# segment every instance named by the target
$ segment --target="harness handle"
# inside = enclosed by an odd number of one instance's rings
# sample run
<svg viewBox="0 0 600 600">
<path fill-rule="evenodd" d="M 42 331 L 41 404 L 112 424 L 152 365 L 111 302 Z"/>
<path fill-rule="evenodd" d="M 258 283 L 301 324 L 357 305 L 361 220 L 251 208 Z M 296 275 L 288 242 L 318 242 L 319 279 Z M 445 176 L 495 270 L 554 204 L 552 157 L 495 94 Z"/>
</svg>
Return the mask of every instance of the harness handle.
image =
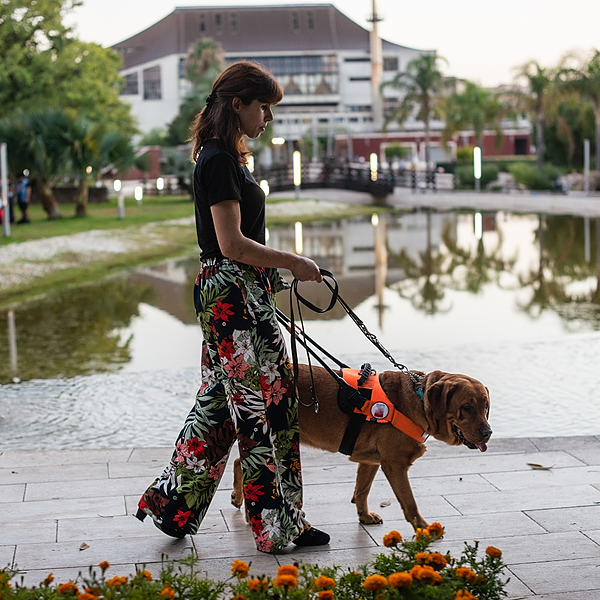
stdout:
<svg viewBox="0 0 600 600">
<path fill-rule="evenodd" d="M 332 310 L 338 300 L 339 294 L 339 285 L 333 274 L 328 270 L 320 268 L 319 271 L 323 277 L 323 281 L 332 293 L 331 299 L 327 308 L 319 308 L 301 295 L 298 290 L 298 280 L 294 279 L 292 283 L 292 289 L 290 290 L 290 294 L 293 292 L 298 300 L 308 308 L 317 313 L 322 314 Z M 333 286 L 328 282 L 326 278 L 330 278 L 333 282 Z"/>
</svg>

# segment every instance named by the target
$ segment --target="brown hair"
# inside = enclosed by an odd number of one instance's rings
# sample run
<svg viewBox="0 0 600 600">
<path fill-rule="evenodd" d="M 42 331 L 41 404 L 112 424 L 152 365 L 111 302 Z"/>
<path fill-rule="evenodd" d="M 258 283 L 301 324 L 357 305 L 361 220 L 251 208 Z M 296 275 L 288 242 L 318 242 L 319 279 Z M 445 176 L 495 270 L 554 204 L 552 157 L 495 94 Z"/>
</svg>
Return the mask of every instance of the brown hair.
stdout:
<svg viewBox="0 0 600 600">
<path fill-rule="evenodd" d="M 239 133 L 239 120 L 232 104 L 233 98 L 238 97 L 245 106 L 256 100 L 270 104 L 279 103 L 283 97 L 282 88 L 269 71 L 261 65 L 246 60 L 230 64 L 213 82 L 212 91 L 207 100 L 207 104 L 195 118 L 191 128 L 193 144 L 191 156 L 192 161 L 196 161 L 202 147 L 207 140 L 216 138 L 222 142 L 241 165 L 246 164 L 249 151 L 243 138 Z"/>
</svg>

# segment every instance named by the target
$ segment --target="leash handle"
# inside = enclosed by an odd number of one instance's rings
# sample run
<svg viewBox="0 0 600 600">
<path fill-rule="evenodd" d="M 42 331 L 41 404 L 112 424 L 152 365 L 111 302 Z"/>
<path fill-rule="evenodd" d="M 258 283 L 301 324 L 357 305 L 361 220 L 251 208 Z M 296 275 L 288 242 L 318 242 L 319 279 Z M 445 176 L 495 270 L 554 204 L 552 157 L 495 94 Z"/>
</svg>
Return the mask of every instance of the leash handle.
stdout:
<svg viewBox="0 0 600 600">
<path fill-rule="evenodd" d="M 298 291 L 298 280 L 294 279 L 292 283 L 292 288 L 297 300 L 316 313 L 322 314 L 332 310 L 338 300 L 339 294 L 339 285 L 333 274 L 328 270 L 319 268 L 320 272 L 323 277 L 323 281 L 332 293 L 332 296 L 329 304 L 327 308 L 320 308 L 315 305 L 302 296 Z M 333 286 L 327 279 L 328 278 L 333 281 Z"/>
</svg>

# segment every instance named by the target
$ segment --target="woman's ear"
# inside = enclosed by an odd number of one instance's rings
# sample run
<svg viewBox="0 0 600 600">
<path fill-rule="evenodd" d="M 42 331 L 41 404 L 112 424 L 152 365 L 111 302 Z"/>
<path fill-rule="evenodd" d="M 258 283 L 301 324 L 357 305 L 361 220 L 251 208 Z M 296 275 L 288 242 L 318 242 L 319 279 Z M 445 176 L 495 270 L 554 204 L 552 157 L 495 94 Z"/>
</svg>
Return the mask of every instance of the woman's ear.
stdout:
<svg viewBox="0 0 600 600">
<path fill-rule="evenodd" d="M 242 103 L 241 99 L 238 97 L 234 97 L 232 101 L 232 106 L 235 112 L 238 113 L 239 113 L 240 109 L 241 109 Z"/>
</svg>

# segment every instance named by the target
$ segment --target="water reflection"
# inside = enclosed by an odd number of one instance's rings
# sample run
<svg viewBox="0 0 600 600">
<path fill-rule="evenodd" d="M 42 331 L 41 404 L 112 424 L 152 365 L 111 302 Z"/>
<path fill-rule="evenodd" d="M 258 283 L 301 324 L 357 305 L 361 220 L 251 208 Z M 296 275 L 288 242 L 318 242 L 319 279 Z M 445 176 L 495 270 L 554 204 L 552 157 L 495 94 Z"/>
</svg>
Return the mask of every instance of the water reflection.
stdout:
<svg viewBox="0 0 600 600">
<path fill-rule="evenodd" d="M 386 216 L 303 225 L 302 234 L 303 251 L 337 276 L 341 295 L 352 308 L 368 306 L 377 318 L 372 327 L 388 348 L 401 343 L 403 349 L 419 348 L 422 340 L 434 339 L 437 346 L 451 345 L 459 339 L 470 339 L 466 329 L 477 323 L 485 324 L 488 343 L 524 338 L 537 339 L 559 332 L 551 316 L 563 324 L 563 331 L 580 332 L 600 330 L 599 252 L 599 220 L 588 232 L 583 218 L 495 213 L 417 211 L 399 216 Z M 14 380 L 65 378 L 96 373 L 197 366 L 201 341 L 190 296 L 199 263 L 196 256 L 137 269 L 118 279 L 61 293 L 0 313 L 0 338 L 9 342 L 0 346 L 0 384 Z M 304 310 L 305 320 L 340 323 L 315 339 L 345 350 L 360 342 L 339 305 L 323 316 Z M 271 230 L 269 246 L 294 252 L 298 229 L 293 225 Z M 330 292 L 320 284 L 302 284 L 302 292 L 313 304 L 327 306 Z M 282 310 L 289 313 L 289 294 L 279 294 L 277 301 Z M 402 302 L 410 304 L 412 314 Z"/>
<path fill-rule="evenodd" d="M 143 284 L 127 284 L 121 280 L 113 280 L 96 285 L 66 290 L 12 310 L 0 312 L 0 336 L 9 342 L 0 346 L 0 382 L 5 383 L 14 379 L 48 379 L 114 371 L 131 359 L 129 348 L 131 339 L 122 337 L 121 330 L 129 325 L 133 317 L 139 314 L 140 302 L 152 302 L 153 288 Z"/>
</svg>

